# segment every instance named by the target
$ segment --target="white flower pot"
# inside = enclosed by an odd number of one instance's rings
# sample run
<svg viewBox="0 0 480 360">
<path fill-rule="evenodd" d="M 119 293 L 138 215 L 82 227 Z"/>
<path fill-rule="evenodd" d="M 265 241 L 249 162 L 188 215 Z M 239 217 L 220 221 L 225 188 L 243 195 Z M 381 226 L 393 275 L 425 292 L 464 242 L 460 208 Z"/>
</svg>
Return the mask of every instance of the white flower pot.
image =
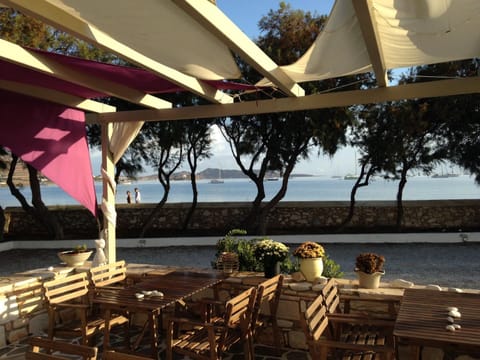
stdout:
<svg viewBox="0 0 480 360">
<path fill-rule="evenodd" d="M 357 274 L 360 288 L 375 289 L 379 288 L 381 276 L 385 274 L 385 272 L 377 272 L 370 274 L 361 271 L 355 270 Z"/>
<path fill-rule="evenodd" d="M 58 253 L 58 256 L 66 265 L 71 267 L 82 266 L 87 259 L 91 256 L 92 252 L 93 251 L 86 251 L 77 253 L 70 251 L 63 251 Z"/>
<path fill-rule="evenodd" d="M 323 258 L 319 257 L 320 258 L 300 258 L 299 260 L 301 273 L 303 274 L 307 281 L 313 282 L 322 275 L 323 271 Z"/>
</svg>

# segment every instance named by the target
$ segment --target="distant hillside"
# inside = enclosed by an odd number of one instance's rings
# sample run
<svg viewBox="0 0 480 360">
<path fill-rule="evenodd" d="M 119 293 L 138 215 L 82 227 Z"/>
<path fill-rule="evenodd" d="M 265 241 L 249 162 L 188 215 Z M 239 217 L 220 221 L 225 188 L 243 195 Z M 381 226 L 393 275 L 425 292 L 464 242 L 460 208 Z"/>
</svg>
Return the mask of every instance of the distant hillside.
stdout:
<svg viewBox="0 0 480 360">
<path fill-rule="evenodd" d="M 220 178 L 225 179 L 233 179 L 248 178 L 239 170 L 231 169 L 207 168 L 197 174 L 197 179 L 207 179 L 207 180 Z M 183 171 L 173 175 L 173 180 L 188 180 L 190 177 L 190 172 Z M 280 173 L 276 171 L 270 171 L 266 173 L 266 178 L 276 178 L 280 177 Z M 296 174 L 291 177 L 307 177 L 313 175 L 305 174 Z"/>
</svg>

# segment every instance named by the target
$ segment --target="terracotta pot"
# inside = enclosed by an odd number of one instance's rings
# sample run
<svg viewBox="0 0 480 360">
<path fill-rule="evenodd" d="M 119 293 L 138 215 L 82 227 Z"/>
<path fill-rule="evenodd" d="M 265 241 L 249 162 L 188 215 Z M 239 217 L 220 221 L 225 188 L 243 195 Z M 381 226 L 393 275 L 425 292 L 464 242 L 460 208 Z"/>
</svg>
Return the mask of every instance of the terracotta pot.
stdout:
<svg viewBox="0 0 480 360">
<path fill-rule="evenodd" d="M 313 282 L 317 278 L 321 277 L 323 270 L 323 258 L 319 257 L 320 258 L 300 258 L 299 260 L 301 273 L 303 274 L 307 281 Z"/>
</svg>

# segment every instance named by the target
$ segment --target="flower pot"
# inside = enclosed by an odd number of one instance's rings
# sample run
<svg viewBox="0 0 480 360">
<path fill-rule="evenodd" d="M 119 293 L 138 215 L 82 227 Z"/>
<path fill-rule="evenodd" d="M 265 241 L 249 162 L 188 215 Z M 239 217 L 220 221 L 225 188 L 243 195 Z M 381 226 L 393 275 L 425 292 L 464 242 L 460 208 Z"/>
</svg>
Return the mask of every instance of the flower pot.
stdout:
<svg viewBox="0 0 480 360">
<path fill-rule="evenodd" d="M 267 278 L 271 278 L 279 274 L 280 274 L 280 263 L 276 258 L 272 257 L 265 257 L 264 260 L 264 277 Z"/>
<path fill-rule="evenodd" d="M 216 266 L 217 270 L 221 270 L 226 274 L 230 274 L 239 269 L 239 258 L 237 253 L 231 252 L 222 252 L 217 261 Z"/>
<path fill-rule="evenodd" d="M 370 274 L 361 271 L 355 270 L 357 274 L 360 288 L 375 289 L 379 288 L 381 276 L 385 274 L 384 270 L 381 272 L 377 272 Z"/>
<path fill-rule="evenodd" d="M 89 251 L 77 252 L 71 251 L 64 251 L 60 252 L 57 254 L 61 261 L 63 261 L 67 266 L 74 267 L 82 266 L 86 260 L 90 257 L 93 251 Z"/>
<path fill-rule="evenodd" d="M 323 270 L 323 258 L 319 257 L 320 258 L 300 258 L 299 262 L 300 264 L 300 270 L 303 275 L 307 281 L 313 282 L 317 278 L 321 277 Z"/>
</svg>

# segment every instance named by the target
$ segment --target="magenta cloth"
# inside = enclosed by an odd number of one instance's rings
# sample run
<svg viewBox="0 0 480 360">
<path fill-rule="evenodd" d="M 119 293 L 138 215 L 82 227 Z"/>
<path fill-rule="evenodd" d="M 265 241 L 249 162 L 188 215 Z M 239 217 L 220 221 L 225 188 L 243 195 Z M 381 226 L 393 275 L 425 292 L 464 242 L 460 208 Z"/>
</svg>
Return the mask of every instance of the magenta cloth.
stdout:
<svg viewBox="0 0 480 360">
<path fill-rule="evenodd" d="M 8 148 L 16 155 L 39 171 L 89 210 L 96 216 L 97 212 L 97 205 L 90 157 L 86 138 L 85 117 L 82 111 L 67 108 L 64 106 L 5 91 L 0 91 L 1 100 L 0 117 L 2 124 L 2 129 L 0 133 L 0 144 Z"/>
<path fill-rule="evenodd" d="M 181 87 L 152 73 L 142 69 L 103 63 L 44 51 L 36 49 L 28 49 L 32 51 L 47 57 L 48 59 L 68 68 L 81 73 L 84 72 L 93 77 L 101 78 L 151 94 L 157 94 L 172 93 L 184 91 Z M 0 59 L 0 79 L 48 88 L 73 95 L 91 99 L 108 97 L 108 94 L 53 77 L 19 65 Z M 219 90 L 229 90 L 244 91 L 257 89 L 257 87 L 251 85 L 223 80 L 205 80 L 204 82 L 213 87 Z"/>
</svg>

